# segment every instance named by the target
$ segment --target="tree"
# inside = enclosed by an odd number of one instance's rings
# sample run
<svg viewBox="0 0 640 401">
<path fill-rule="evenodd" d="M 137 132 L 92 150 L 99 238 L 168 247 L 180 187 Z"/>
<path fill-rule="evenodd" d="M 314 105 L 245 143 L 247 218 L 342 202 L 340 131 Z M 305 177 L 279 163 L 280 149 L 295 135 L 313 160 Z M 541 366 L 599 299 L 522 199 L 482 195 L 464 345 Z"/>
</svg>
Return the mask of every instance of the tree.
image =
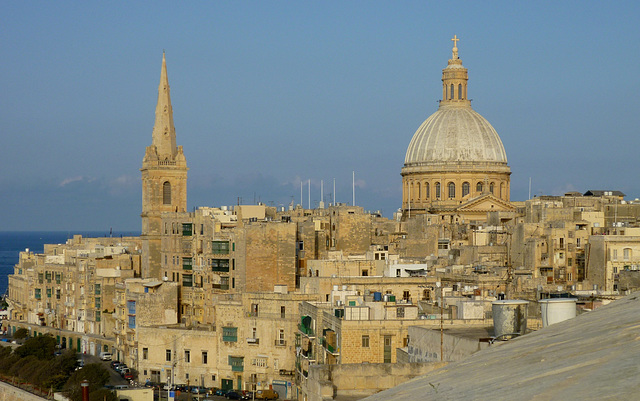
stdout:
<svg viewBox="0 0 640 401">
<path fill-rule="evenodd" d="M 89 390 L 90 394 L 102 388 L 109 380 L 110 376 L 109 371 L 106 370 L 102 364 L 94 363 L 92 364 L 88 364 L 83 368 L 74 372 L 65 385 L 64 388 L 68 393 L 69 398 L 74 401 L 81 401 L 82 397 L 81 384 L 83 380 L 87 380 L 89 384 Z"/>
<path fill-rule="evenodd" d="M 28 332 L 26 328 L 18 328 L 13 335 L 13 338 L 17 340 L 26 338 L 28 336 Z"/>
<path fill-rule="evenodd" d="M 54 356 L 56 341 L 52 336 L 46 335 L 44 336 L 38 336 L 27 339 L 24 344 L 15 350 L 15 353 L 21 357 L 32 355 L 41 360 L 52 359 Z"/>
</svg>

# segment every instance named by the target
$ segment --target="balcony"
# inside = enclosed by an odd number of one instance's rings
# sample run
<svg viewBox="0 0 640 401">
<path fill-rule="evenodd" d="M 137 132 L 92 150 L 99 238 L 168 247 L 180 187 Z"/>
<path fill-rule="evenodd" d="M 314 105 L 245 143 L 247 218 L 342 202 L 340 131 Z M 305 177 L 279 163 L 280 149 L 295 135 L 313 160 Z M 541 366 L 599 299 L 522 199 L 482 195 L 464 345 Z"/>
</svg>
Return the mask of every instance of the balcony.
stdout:
<svg viewBox="0 0 640 401">
<path fill-rule="evenodd" d="M 287 340 L 277 339 L 274 341 L 274 345 L 276 346 L 280 346 L 281 347 L 286 346 L 287 342 L 285 341 Z"/>
<path fill-rule="evenodd" d="M 298 329 L 299 327 L 300 332 L 301 332 L 307 336 L 310 337 L 314 337 L 314 332 L 312 328 L 307 326 L 303 324 L 299 324 Z"/>
<path fill-rule="evenodd" d="M 226 266 L 211 266 L 211 268 L 212 272 L 221 273 L 229 273 L 229 267 L 228 265 Z"/>
<path fill-rule="evenodd" d="M 259 338 L 247 338 L 246 341 L 248 344 L 253 345 L 258 345 L 259 343 Z"/>
<path fill-rule="evenodd" d="M 212 288 L 217 289 L 224 290 L 228 290 L 229 288 L 229 284 L 212 284 Z"/>
</svg>

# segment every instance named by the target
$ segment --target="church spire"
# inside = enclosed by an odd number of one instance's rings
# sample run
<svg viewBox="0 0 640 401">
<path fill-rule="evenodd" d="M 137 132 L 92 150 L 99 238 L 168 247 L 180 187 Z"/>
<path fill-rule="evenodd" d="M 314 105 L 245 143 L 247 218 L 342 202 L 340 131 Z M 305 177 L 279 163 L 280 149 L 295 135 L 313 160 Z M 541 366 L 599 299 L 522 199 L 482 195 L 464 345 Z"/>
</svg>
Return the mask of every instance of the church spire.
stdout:
<svg viewBox="0 0 640 401">
<path fill-rule="evenodd" d="M 165 55 L 163 50 L 163 55 L 160 81 L 158 91 L 158 97 L 155 115 L 155 122 L 152 137 L 152 144 L 156 147 L 158 156 L 161 160 L 166 159 L 173 160 L 177 153 L 175 129 L 173 119 L 173 113 L 170 96 L 170 89 L 168 79 Z"/>
<path fill-rule="evenodd" d="M 460 39 L 456 35 L 451 39 L 453 42 L 452 57 L 448 62 L 448 66 L 443 71 L 442 79 L 443 85 L 443 95 L 440 105 L 447 105 L 470 106 L 470 102 L 467 96 L 467 84 L 468 78 L 467 69 L 463 67 L 461 59 L 459 57 L 457 43 Z"/>
</svg>

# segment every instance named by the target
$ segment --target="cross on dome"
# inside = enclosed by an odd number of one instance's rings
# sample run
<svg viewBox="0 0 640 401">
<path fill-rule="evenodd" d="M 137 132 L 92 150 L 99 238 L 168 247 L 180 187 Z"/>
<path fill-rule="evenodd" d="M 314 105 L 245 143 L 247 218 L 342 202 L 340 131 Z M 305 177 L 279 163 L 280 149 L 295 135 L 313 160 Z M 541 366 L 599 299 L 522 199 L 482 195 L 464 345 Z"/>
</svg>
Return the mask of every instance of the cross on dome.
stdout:
<svg viewBox="0 0 640 401">
<path fill-rule="evenodd" d="M 458 53 L 457 42 L 461 39 L 457 38 L 457 35 L 454 35 L 454 38 L 450 39 L 454 42 L 454 45 L 452 53 L 452 57 L 453 59 L 457 59 L 458 57 Z"/>
</svg>

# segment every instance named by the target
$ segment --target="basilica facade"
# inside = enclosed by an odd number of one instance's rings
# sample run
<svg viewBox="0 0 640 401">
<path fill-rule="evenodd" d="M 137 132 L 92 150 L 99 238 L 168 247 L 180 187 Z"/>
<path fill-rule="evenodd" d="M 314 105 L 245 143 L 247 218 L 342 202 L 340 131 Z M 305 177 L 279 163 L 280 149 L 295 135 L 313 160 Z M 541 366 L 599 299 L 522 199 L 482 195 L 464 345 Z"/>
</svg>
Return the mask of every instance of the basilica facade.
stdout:
<svg viewBox="0 0 640 401">
<path fill-rule="evenodd" d="M 510 201 L 510 171 L 505 150 L 500 137 L 488 121 L 472 109 L 468 94 L 468 73 L 458 55 L 457 39 L 454 35 L 452 56 L 442 74 L 443 89 L 439 109 L 423 122 L 414 135 L 407 149 L 404 166 L 401 172 L 403 183 L 403 196 L 402 207 L 404 219 L 421 214 L 434 214 L 449 222 L 461 222 L 486 219 L 486 213 L 490 211 L 514 211 Z"/>
</svg>

